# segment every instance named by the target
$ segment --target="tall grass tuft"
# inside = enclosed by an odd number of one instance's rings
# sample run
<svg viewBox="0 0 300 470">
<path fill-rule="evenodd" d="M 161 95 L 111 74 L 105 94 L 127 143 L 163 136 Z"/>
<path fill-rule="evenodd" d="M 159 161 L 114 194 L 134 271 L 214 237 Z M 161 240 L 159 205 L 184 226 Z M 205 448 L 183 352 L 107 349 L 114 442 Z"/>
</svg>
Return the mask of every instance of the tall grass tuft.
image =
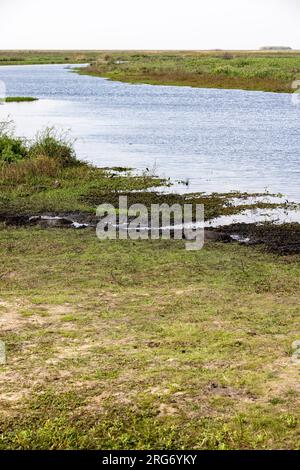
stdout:
<svg viewBox="0 0 300 470">
<path fill-rule="evenodd" d="M 10 121 L 6 121 L 4 122 L 0 122 L 0 166 L 4 163 L 11 163 L 16 162 L 22 160 L 28 156 L 26 145 L 23 139 L 15 137 L 13 134 L 13 123 Z"/>
<path fill-rule="evenodd" d="M 33 144 L 29 147 L 29 154 L 30 158 L 41 157 L 45 157 L 56 160 L 63 166 L 72 166 L 78 164 L 73 146 L 73 142 L 71 142 L 66 133 L 61 132 L 52 127 L 48 127 L 43 131 L 38 133 Z"/>
<path fill-rule="evenodd" d="M 8 163 L 0 165 L 0 182 L 7 184 L 18 184 L 27 183 L 36 178 L 45 177 L 51 177 L 53 178 L 58 177 L 61 167 L 60 161 L 48 157 L 40 156 L 33 159 L 28 159 L 8 164 Z"/>
<path fill-rule="evenodd" d="M 83 164 L 75 158 L 76 157 L 72 142 L 68 138 L 67 134 L 58 131 L 53 128 L 49 128 L 39 133 L 31 144 L 27 140 L 20 138 L 14 136 L 14 127 L 12 121 L 0 122 L 0 183 L 7 185 L 28 183 L 37 178 L 50 177 L 58 177 L 63 168 L 68 168 L 77 167 Z"/>
</svg>

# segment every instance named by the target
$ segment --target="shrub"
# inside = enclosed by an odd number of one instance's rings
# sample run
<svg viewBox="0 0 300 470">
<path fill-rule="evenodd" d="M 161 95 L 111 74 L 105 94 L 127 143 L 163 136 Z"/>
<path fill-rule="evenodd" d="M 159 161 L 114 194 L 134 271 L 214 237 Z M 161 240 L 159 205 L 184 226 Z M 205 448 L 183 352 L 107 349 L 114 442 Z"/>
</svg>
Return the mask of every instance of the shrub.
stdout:
<svg viewBox="0 0 300 470">
<path fill-rule="evenodd" d="M 0 165 L 4 163 L 4 162 L 9 163 L 16 162 L 23 159 L 27 157 L 28 155 L 27 149 L 23 139 L 14 137 L 13 134 L 12 123 L 8 121 L 9 122 L 0 122 Z"/>
<path fill-rule="evenodd" d="M 25 159 L 28 160 L 33 160 L 39 158 L 49 159 L 55 162 L 55 167 L 59 166 L 63 167 L 68 166 L 74 166 L 80 164 L 76 157 L 72 142 L 68 139 L 67 134 L 57 131 L 53 128 L 49 128 L 37 134 L 36 138 L 30 146 L 26 140 L 14 136 L 13 122 L 9 121 L 0 122 L 0 165 L 17 163 Z"/>
<path fill-rule="evenodd" d="M 55 159 L 60 162 L 61 166 L 69 166 L 78 164 L 72 142 L 67 138 L 66 134 L 60 133 L 53 128 L 47 128 L 45 131 L 38 133 L 34 142 L 29 149 L 29 156 L 34 158 L 37 157 L 46 157 L 50 158 Z"/>
</svg>

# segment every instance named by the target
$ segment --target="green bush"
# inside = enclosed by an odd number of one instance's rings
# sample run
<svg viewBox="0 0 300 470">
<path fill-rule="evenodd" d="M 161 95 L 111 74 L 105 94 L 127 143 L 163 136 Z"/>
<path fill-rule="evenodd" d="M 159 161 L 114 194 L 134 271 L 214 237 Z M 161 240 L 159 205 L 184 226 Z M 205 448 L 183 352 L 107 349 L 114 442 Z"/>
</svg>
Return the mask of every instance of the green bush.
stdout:
<svg viewBox="0 0 300 470">
<path fill-rule="evenodd" d="M 38 157 L 46 157 L 55 159 L 59 161 L 62 166 L 69 166 L 78 164 L 72 142 L 67 138 L 66 134 L 60 133 L 53 128 L 47 128 L 46 130 L 37 134 L 35 141 L 29 148 L 29 155 L 31 158 Z"/>
<path fill-rule="evenodd" d="M 0 122 L 0 165 L 16 163 L 25 159 L 30 159 L 43 158 L 55 160 L 55 164 L 63 167 L 70 166 L 74 166 L 80 164 L 76 157 L 72 142 L 68 139 L 67 134 L 58 131 L 53 128 L 48 128 L 38 134 L 31 145 L 24 139 L 16 137 L 15 138 L 13 122 L 10 121 Z"/>
<path fill-rule="evenodd" d="M 0 164 L 5 162 L 10 163 L 16 162 L 22 160 L 28 156 L 28 152 L 24 143 L 22 139 L 13 137 L 8 134 L 0 134 Z"/>
</svg>

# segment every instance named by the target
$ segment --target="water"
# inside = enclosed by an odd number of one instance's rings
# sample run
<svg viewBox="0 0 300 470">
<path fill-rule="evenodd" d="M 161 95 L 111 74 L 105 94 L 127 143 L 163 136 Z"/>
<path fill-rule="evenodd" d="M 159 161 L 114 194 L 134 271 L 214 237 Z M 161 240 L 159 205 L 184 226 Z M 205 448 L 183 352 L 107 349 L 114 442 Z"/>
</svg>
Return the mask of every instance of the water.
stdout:
<svg viewBox="0 0 300 470">
<path fill-rule="evenodd" d="M 0 120 L 9 115 L 15 120 L 17 133 L 31 138 L 37 130 L 50 125 L 70 130 L 71 135 L 76 137 L 76 150 L 79 157 L 100 166 L 128 166 L 143 171 L 147 168 L 174 180 L 186 180 L 189 186 L 175 185 L 177 191 L 227 192 L 234 191 L 283 193 L 289 200 L 300 202 L 299 178 L 300 174 L 300 107 L 292 105 L 291 95 L 231 90 L 200 89 L 185 87 L 134 85 L 110 81 L 100 78 L 78 75 L 68 67 L 60 65 L 44 65 L 40 66 L 14 66 L 0 67 L 0 78 L 6 85 L 7 95 L 32 96 L 40 98 L 39 102 L 18 104 L 13 103 L 0 106 Z"/>
</svg>

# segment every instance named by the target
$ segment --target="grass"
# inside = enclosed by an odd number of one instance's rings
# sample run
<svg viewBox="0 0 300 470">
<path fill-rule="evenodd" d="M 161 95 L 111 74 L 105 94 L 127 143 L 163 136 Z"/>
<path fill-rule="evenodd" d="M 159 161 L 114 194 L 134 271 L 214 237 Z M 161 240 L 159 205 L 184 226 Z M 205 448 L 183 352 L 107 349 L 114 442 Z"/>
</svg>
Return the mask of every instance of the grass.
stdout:
<svg viewBox="0 0 300 470">
<path fill-rule="evenodd" d="M 119 196 L 124 195 L 128 196 L 128 205 L 142 203 L 148 208 L 153 204 L 167 203 L 171 205 L 176 204 L 184 205 L 185 203 L 204 204 L 206 219 L 210 219 L 223 215 L 231 215 L 240 213 L 247 209 L 256 208 L 266 209 L 278 207 L 286 207 L 286 203 L 276 204 L 261 202 L 248 203 L 246 198 L 250 195 L 238 193 L 218 194 L 187 194 L 183 195 L 158 193 L 154 191 L 155 187 L 170 185 L 170 181 L 161 179 L 146 171 L 140 175 L 134 175 L 129 168 L 117 168 L 113 169 L 97 168 L 77 160 L 72 144 L 67 135 L 52 128 L 39 132 L 32 143 L 13 135 L 10 123 L 0 123 L 0 216 L 44 214 L 42 213 L 74 213 L 78 212 L 94 215 L 97 206 L 103 203 L 118 205 Z M 244 204 L 237 205 L 233 204 L 233 198 L 240 199 Z"/>
<path fill-rule="evenodd" d="M 34 140 L 30 142 L 23 138 L 14 136 L 13 122 L 8 121 L 0 122 L 0 168 L 4 169 L 5 175 L 13 163 L 18 163 L 21 165 L 29 161 L 33 161 L 37 158 L 46 158 L 55 161 L 60 167 L 75 166 L 79 164 L 76 158 L 72 143 L 68 138 L 67 134 L 56 130 L 55 128 L 47 128 L 37 134 Z"/>
<path fill-rule="evenodd" d="M 155 191 L 155 187 L 170 183 L 153 176 L 143 175 L 137 176 L 128 171 L 120 174 L 110 170 L 90 166 L 83 163 L 72 167 L 63 167 L 54 160 L 48 157 L 39 157 L 37 158 L 0 166 L 0 216 L 19 215 L 33 215 L 47 213 L 63 214 L 78 213 L 94 216 L 96 207 L 103 203 L 118 205 L 119 196 L 128 196 L 128 206 L 137 203 L 143 204 L 148 208 L 153 204 L 204 204 L 206 220 L 223 215 L 231 215 L 240 213 L 248 209 L 269 209 L 279 207 L 285 207 L 287 203 L 269 203 L 261 202 L 247 203 L 248 194 L 237 193 L 215 194 L 208 195 L 204 194 L 185 195 L 171 194 L 166 195 Z M 237 206 L 233 203 L 234 198 L 239 199 L 245 203 Z"/>
<path fill-rule="evenodd" d="M 23 102 L 33 102 L 38 100 L 38 98 L 32 97 L 19 97 L 15 96 L 17 97 L 7 97 L 3 100 L 7 103 L 11 103 L 16 102 L 18 103 Z"/>
<path fill-rule="evenodd" d="M 96 168 L 77 160 L 72 143 L 66 134 L 50 128 L 38 133 L 33 141 L 29 142 L 14 135 L 11 122 L 2 122 L 0 126 L 0 215 L 5 215 L 41 213 L 49 211 L 56 212 L 69 212 L 80 211 L 94 214 L 96 206 L 104 199 L 106 203 L 119 192 L 127 192 L 143 190 L 163 184 L 163 180 L 147 174 L 140 176 L 131 176 L 127 168 L 119 168 L 115 170 Z"/>
<path fill-rule="evenodd" d="M 293 344 L 299 337 L 299 294 L 300 262 L 299 255 L 279 257 L 259 249 L 233 244 L 207 243 L 202 251 L 189 252 L 184 249 L 184 241 L 98 241 L 94 229 L 76 230 L 8 227 L 0 222 L 0 340 L 6 342 L 7 364 L 0 366 L 1 381 L 0 386 L 0 449 L 300 449 L 299 422 L 300 414 L 299 366 L 292 363 Z M 136 177 L 127 168 L 107 169 L 95 168 L 78 161 L 68 140 L 63 136 L 47 132 L 38 135 L 34 143 L 27 143 L 10 134 L 5 123 L 0 129 L 2 133 L 2 159 L 0 167 L 0 217 L 53 212 L 94 214 L 96 206 L 102 202 L 116 203 L 120 194 L 128 194 L 129 203 L 142 202 L 148 206 L 153 202 L 184 203 L 187 196 L 149 192 L 150 188 L 168 183 L 147 173 Z M 233 206 L 230 199 L 235 196 L 247 200 L 247 194 L 194 194 L 191 200 L 205 203 L 207 217 L 244 210 L 246 206 Z"/>
<path fill-rule="evenodd" d="M 80 212 L 94 214 L 97 206 L 104 200 L 109 202 L 118 193 L 145 190 L 162 184 L 162 180 L 151 176 L 134 176 L 127 173 L 120 174 L 106 169 L 96 168 L 86 164 L 78 162 L 71 166 L 62 166 L 60 162 L 48 156 L 37 156 L 33 158 L 0 165 L 0 186 L 1 190 L 0 203 L 0 215 L 26 214 L 30 215 L 48 212 L 62 213 L 69 212 Z"/>
<path fill-rule="evenodd" d="M 280 258 L 258 250 L 236 245 L 207 244 L 203 250 L 193 253 L 185 251 L 183 242 L 167 241 L 138 241 L 100 242 L 91 228 L 84 231 L 66 230 L 18 229 L 2 227 L 0 231 L 1 255 L 0 285 L 1 293 L 0 309 L 1 339 L 6 342 L 8 362 L 1 370 L 0 400 L 2 401 L 0 449 L 300 449 L 299 425 L 299 367 L 291 363 L 292 343 L 299 338 L 299 256 Z"/>
<path fill-rule="evenodd" d="M 107 77 L 113 80 L 118 80 L 133 83 L 141 83 L 212 88 L 238 89 L 280 92 L 292 93 L 292 82 L 300 77 L 300 52 L 294 52 L 277 53 L 271 52 L 224 52 L 142 52 L 112 53 L 101 57 L 87 69 L 81 69 L 80 73 Z"/>
<path fill-rule="evenodd" d="M 88 63 L 96 59 L 99 53 L 95 51 L 37 51 L 26 51 L 22 50 L 8 51 L 2 50 L 4 51 L 0 51 L 0 65 L 18 65 L 49 64 L 75 64 Z"/>
<path fill-rule="evenodd" d="M 293 93 L 292 82 L 300 79 L 300 51 L 294 51 L 0 51 L 0 65 L 63 63 L 68 64 L 89 63 L 90 67 L 79 72 L 132 83 L 141 83 L 212 88 L 241 89 Z"/>
</svg>

